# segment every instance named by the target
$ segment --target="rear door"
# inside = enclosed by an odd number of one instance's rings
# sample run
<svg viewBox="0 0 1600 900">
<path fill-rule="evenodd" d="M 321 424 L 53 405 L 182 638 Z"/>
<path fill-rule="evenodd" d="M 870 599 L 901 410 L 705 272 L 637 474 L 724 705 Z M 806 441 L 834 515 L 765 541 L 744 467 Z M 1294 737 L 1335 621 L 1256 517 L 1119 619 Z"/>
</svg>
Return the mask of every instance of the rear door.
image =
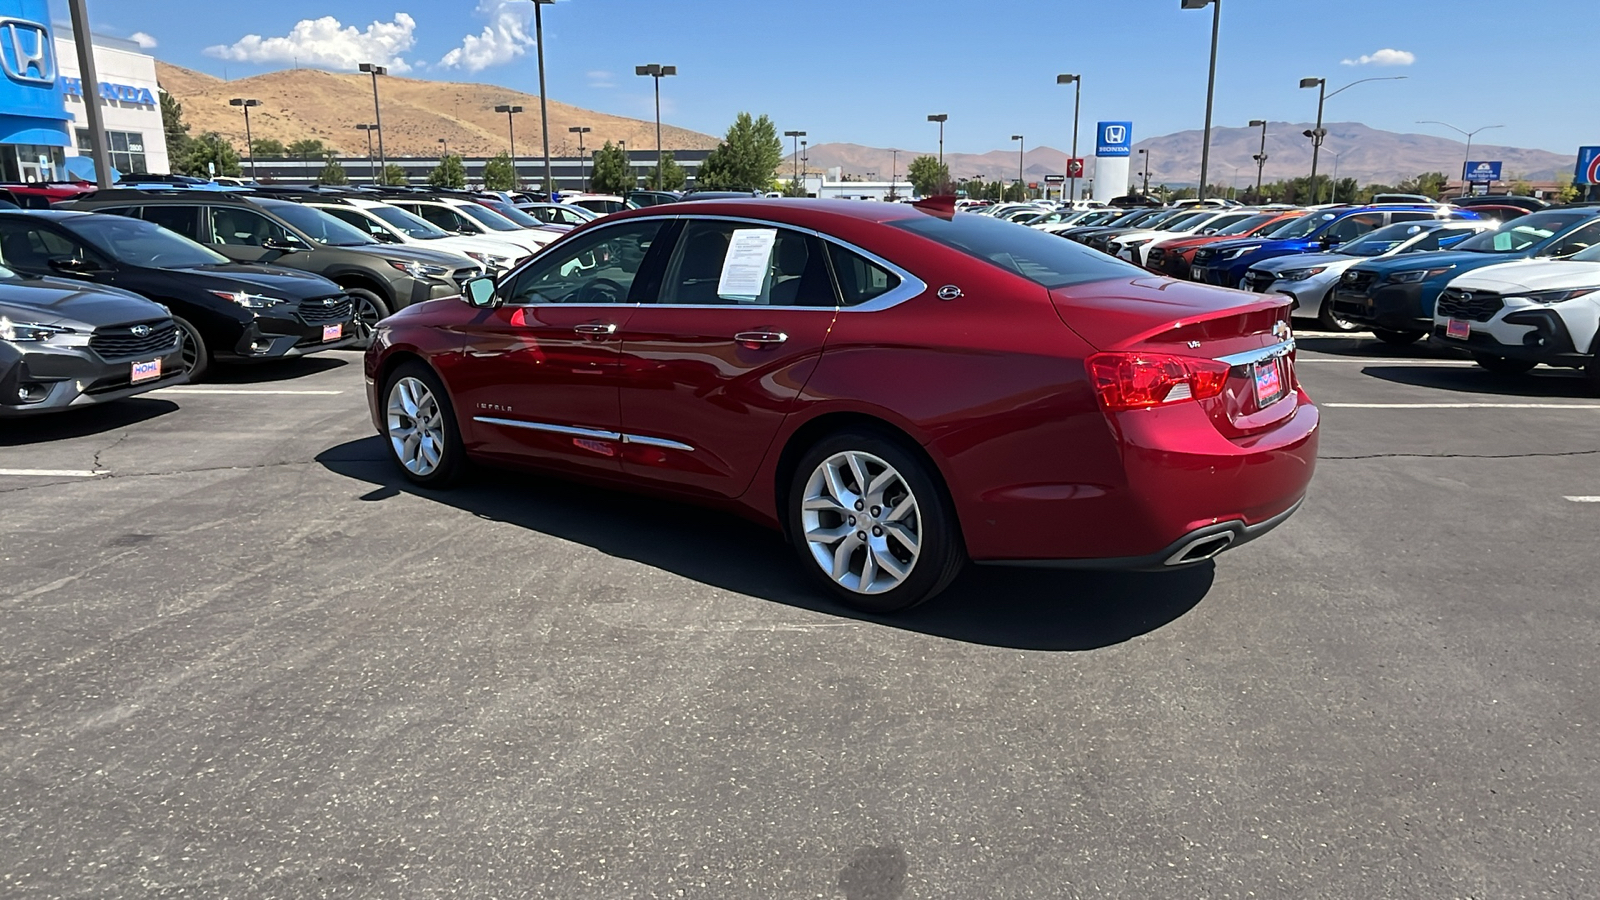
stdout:
<svg viewBox="0 0 1600 900">
<path fill-rule="evenodd" d="M 688 217 L 664 271 L 656 303 L 642 304 L 622 330 L 621 409 L 624 471 L 634 476 L 706 494 L 732 497 L 744 492 L 796 397 L 815 368 L 837 312 L 838 300 L 823 240 L 811 234 L 757 221 Z"/>
</svg>

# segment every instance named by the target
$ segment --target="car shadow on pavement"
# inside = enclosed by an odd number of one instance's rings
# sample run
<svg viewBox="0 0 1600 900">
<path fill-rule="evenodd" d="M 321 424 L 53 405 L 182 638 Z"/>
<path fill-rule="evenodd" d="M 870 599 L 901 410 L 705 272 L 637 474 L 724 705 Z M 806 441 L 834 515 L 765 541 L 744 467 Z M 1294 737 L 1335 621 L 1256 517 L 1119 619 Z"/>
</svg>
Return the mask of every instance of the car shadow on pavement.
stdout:
<svg viewBox="0 0 1600 900">
<path fill-rule="evenodd" d="M 1395 383 L 1453 392 L 1532 399 L 1593 399 L 1585 380 L 1577 370 L 1542 368 L 1523 374 L 1495 374 L 1477 367 L 1436 367 L 1375 365 L 1362 368 L 1363 375 Z"/>
<path fill-rule="evenodd" d="M 176 411 L 180 407 L 172 401 L 148 397 L 134 397 L 104 404 L 87 406 L 46 414 L 16 418 L 0 427 L 0 446 L 13 447 L 91 436 L 122 428 Z"/>
<path fill-rule="evenodd" d="M 327 470 L 372 486 L 362 499 L 378 501 L 407 492 L 487 518 L 589 546 L 614 557 L 629 559 L 718 588 L 802 609 L 965 642 L 1027 650 L 1088 650 L 1118 644 L 1165 626 L 1198 605 L 1210 589 L 1215 574 L 1211 563 L 1167 572 L 1131 573 L 972 566 L 942 595 L 914 610 L 891 616 L 865 615 L 835 602 L 813 588 L 781 536 L 733 515 L 701 507 L 588 486 L 523 472 L 481 470 L 463 486 L 449 491 L 424 490 L 408 483 L 388 459 L 381 439 L 375 436 L 335 446 L 316 457 Z"/>
<path fill-rule="evenodd" d="M 1368 334 L 1357 332 L 1347 336 L 1331 335 L 1296 335 L 1297 349 L 1343 357 L 1393 360 L 1397 362 L 1408 361 L 1463 360 L 1468 358 L 1466 352 L 1456 347 L 1443 345 L 1431 340 L 1421 340 L 1408 346 L 1395 346 L 1380 341 Z"/>
<path fill-rule="evenodd" d="M 203 382 L 211 384 L 253 384 L 285 381 L 317 374 L 350 365 L 352 360 L 336 355 L 315 355 L 240 364 L 216 364 L 204 375 Z"/>
</svg>

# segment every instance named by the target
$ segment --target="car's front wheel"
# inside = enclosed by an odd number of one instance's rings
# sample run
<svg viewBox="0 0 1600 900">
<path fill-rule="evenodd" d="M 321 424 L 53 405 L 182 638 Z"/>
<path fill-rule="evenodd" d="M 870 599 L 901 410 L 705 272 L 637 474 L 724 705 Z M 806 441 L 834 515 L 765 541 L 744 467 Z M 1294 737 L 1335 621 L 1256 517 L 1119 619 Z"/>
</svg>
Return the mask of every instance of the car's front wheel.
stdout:
<svg viewBox="0 0 1600 900">
<path fill-rule="evenodd" d="M 788 530 L 803 567 L 834 597 L 855 608 L 874 614 L 908 609 L 931 598 L 948 586 L 967 561 L 955 514 L 936 473 L 922 459 L 889 436 L 869 430 L 851 430 L 830 435 L 811 447 L 798 462 L 787 496 Z"/>
<path fill-rule="evenodd" d="M 1408 346 L 1415 343 L 1424 337 L 1426 333 L 1419 331 L 1408 331 L 1384 329 L 1373 329 L 1373 333 L 1380 341 L 1395 346 Z"/>
<path fill-rule="evenodd" d="M 174 315 L 173 320 L 179 331 L 181 364 L 190 384 L 199 382 L 211 367 L 211 354 L 196 326 L 184 319 Z"/>
<path fill-rule="evenodd" d="M 351 327 L 357 339 L 357 346 L 364 348 L 370 345 L 375 328 L 378 322 L 389 315 L 390 311 L 384 300 L 373 292 L 358 288 L 350 288 L 345 291 L 350 298 L 353 306 Z"/>
<path fill-rule="evenodd" d="M 1508 358 L 1481 353 L 1473 353 L 1472 357 L 1477 365 L 1492 373 L 1509 375 L 1524 374 L 1536 367 L 1536 362 Z"/>
<path fill-rule="evenodd" d="M 1362 326 L 1343 317 L 1334 312 L 1332 305 L 1332 288 L 1324 296 L 1321 302 L 1317 317 L 1317 322 L 1323 330 L 1334 332 L 1350 332 L 1362 330 Z"/>
<path fill-rule="evenodd" d="M 396 368 L 388 378 L 384 392 L 384 434 L 391 456 L 408 480 L 425 487 L 446 487 L 458 480 L 465 470 L 466 464 L 463 443 L 451 402 L 437 374 L 420 362 L 408 362 Z"/>
</svg>

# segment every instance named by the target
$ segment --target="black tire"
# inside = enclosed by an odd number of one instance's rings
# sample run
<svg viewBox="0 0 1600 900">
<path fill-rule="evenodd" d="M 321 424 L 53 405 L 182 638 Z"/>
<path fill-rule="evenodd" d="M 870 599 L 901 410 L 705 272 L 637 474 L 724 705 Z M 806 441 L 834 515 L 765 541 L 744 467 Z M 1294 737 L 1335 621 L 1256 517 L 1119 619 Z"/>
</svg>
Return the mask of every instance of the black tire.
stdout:
<svg viewBox="0 0 1600 900">
<path fill-rule="evenodd" d="M 351 299 L 353 305 L 351 327 L 357 337 L 357 346 L 363 349 L 371 345 L 373 331 L 377 322 L 389 315 L 392 311 L 381 297 L 371 291 L 361 288 L 346 288 L 345 292 Z"/>
<path fill-rule="evenodd" d="M 1327 294 L 1323 297 L 1317 318 L 1318 325 L 1324 330 L 1335 332 L 1353 332 L 1363 330 L 1363 326 L 1340 317 L 1332 310 L 1332 290 L 1331 287 Z"/>
<path fill-rule="evenodd" d="M 1600 347 L 1597 347 L 1596 351 L 1591 353 L 1590 357 L 1584 369 L 1585 379 L 1590 393 L 1595 396 L 1600 396 Z M 1596 343 L 1600 343 L 1599 338 Z"/>
<path fill-rule="evenodd" d="M 1472 358 L 1477 365 L 1492 373 L 1506 375 L 1518 375 L 1526 373 L 1536 367 L 1537 362 L 1502 357 L 1481 353 L 1473 353 Z"/>
<path fill-rule="evenodd" d="M 1395 346 L 1408 346 L 1415 343 L 1427 335 L 1423 331 L 1405 331 L 1374 328 L 1373 333 L 1380 341 Z"/>
<path fill-rule="evenodd" d="M 441 380 L 434 371 L 419 361 L 408 361 L 396 367 L 386 380 L 380 400 L 381 432 L 388 455 L 408 480 L 420 486 L 432 488 L 446 488 L 459 482 L 469 469 L 459 426 L 451 400 Z M 424 472 L 416 471 L 406 465 L 391 433 L 392 419 L 388 412 L 390 401 L 398 384 L 404 379 L 414 379 L 425 385 L 435 402 L 441 439 L 435 443 L 441 450 L 437 463 L 431 470 Z"/>
<path fill-rule="evenodd" d="M 856 427 L 828 435 L 807 449 L 798 461 L 784 500 L 784 514 L 790 539 L 803 569 L 832 597 L 860 611 L 878 614 L 907 610 L 939 594 L 958 575 L 968 560 L 954 509 L 941 479 L 928 463 L 891 433 Z M 915 504 L 919 516 L 916 531 L 919 547 L 908 572 L 891 588 L 878 593 L 865 593 L 839 584 L 822 567 L 807 540 L 803 504 L 813 475 L 825 461 L 847 452 L 866 454 L 892 467 Z M 841 521 L 822 523 L 818 527 L 845 527 L 845 515 L 829 510 L 815 515 L 836 517 Z M 866 550 L 857 541 L 849 557 L 852 568 L 859 559 L 864 565 Z M 884 504 L 884 529 L 895 530 L 888 518 L 890 507 Z M 876 516 L 878 507 L 857 507 L 860 512 Z M 895 546 L 903 553 L 906 545 L 898 542 Z M 882 538 L 883 528 L 872 532 Z M 888 537 L 879 542 L 888 548 Z"/>
<path fill-rule="evenodd" d="M 212 354 L 198 330 L 185 319 L 173 315 L 173 321 L 178 327 L 180 333 L 182 365 L 190 383 L 200 382 L 208 372 L 212 364 Z"/>
</svg>

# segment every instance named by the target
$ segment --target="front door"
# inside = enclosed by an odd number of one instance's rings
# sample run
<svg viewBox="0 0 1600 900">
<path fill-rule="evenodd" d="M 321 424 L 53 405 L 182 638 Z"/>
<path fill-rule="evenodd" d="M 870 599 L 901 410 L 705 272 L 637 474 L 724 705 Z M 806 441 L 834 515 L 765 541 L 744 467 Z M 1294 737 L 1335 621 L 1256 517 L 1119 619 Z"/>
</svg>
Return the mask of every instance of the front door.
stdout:
<svg viewBox="0 0 1600 900">
<path fill-rule="evenodd" d="M 666 266 L 656 303 L 643 303 L 622 329 L 621 419 L 623 467 L 628 474 L 683 489 L 719 496 L 736 496 L 744 492 L 795 398 L 815 368 L 837 311 L 838 300 L 820 239 L 802 233 L 764 224 L 711 219 L 688 219 Z"/>
<path fill-rule="evenodd" d="M 664 225 L 661 219 L 625 222 L 591 231 L 509 275 L 500 285 L 501 306 L 482 312 L 465 328 L 465 360 L 451 388 L 472 450 L 489 455 L 566 471 L 620 472 L 619 396 L 621 331 L 650 287 L 639 276 Z"/>
</svg>

